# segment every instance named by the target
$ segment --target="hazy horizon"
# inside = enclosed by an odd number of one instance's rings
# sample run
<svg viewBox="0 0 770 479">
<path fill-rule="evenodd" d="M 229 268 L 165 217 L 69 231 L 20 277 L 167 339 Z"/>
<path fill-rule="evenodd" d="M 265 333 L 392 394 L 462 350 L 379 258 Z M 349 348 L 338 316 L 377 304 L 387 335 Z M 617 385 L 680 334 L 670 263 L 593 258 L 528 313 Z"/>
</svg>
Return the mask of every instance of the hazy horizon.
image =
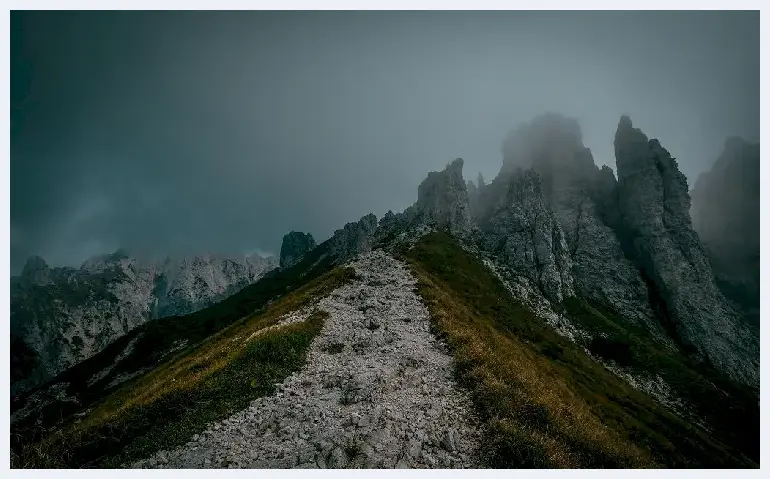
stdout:
<svg viewBox="0 0 770 479">
<path fill-rule="evenodd" d="M 475 181 L 479 171 L 490 180 L 502 166 L 501 145 L 507 132 L 549 110 L 576 118 L 597 165 L 615 166 L 612 141 L 620 115 L 626 114 L 650 137 L 658 138 L 677 160 L 691 187 L 699 174 L 709 169 L 731 135 L 759 142 L 759 12 L 509 12 L 11 12 L 11 273 L 17 275 L 29 255 L 41 255 L 51 266 L 79 266 L 86 258 L 123 248 L 147 256 L 262 253 L 278 255 L 282 236 L 291 230 L 310 232 L 320 243 L 343 225 L 371 212 L 380 218 L 389 210 L 400 212 L 415 201 L 419 182 L 458 156 L 465 160 L 464 177 Z"/>
</svg>

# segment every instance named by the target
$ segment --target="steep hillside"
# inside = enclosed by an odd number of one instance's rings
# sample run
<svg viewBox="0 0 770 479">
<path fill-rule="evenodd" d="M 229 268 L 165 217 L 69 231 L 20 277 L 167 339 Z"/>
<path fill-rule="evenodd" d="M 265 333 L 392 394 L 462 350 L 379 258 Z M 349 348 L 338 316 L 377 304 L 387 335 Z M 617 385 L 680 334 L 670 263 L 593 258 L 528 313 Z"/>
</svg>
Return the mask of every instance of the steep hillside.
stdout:
<svg viewBox="0 0 770 479">
<path fill-rule="evenodd" d="M 223 299 L 257 280 L 276 265 L 275 259 L 258 257 L 226 258 L 203 256 L 166 261 L 159 264 L 140 264 L 121 250 L 113 254 L 96 257 L 85 262 L 81 268 L 51 268 L 39 257 L 30 258 L 20 276 L 11 278 L 12 393 L 24 391 L 47 380 L 69 367 L 94 355 L 116 339 L 150 320 L 191 313 Z"/>
<path fill-rule="evenodd" d="M 419 292 L 427 302 L 436 332 L 446 340 L 454 357 L 457 380 L 471 391 L 474 404 L 487 429 L 482 456 L 490 467 L 755 467 L 759 459 L 759 405 L 750 390 L 728 380 L 715 371 L 699 366 L 680 354 L 661 348 L 650 334 L 630 321 L 593 307 L 589 301 L 575 297 L 558 307 L 576 331 L 586 332 L 574 340 L 556 333 L 552 325 L 526 307 L 485 263 L 461 247 L 455 240 L 441 232 L 423 237 L 415 247 L 403 252 L 419 280 Z"/>
<path fill-rule="evenodd" d="M 247 405 L 250 398 L 271 393 L 274 385 L 300 364 L 309 339 L 320 329 L 323 315 L 315 314 L 313 321 L 284 330 L 280 329 L 233 351 L 228 345 L 231 338 L 272 326 L 286 313 L 306 305 L 313 296 L 345 281 L 350 275 L 345 269 L 331 271 L 332 257 L 328 256 L 328 246 L 321 245 L 292 268 L 273 271 L 254 284 L 214 306 L 190 315 L 149 322 L 131 331 L 94 356 L 61 374 L 45 385 L 15 399 L 11 405 L 12 441 L 12 459 L 15 467 L 87 467 L 117 465 L 122 458 L 132 458 L 184 437 L 187 431 L 197 431 L 206 421 L 219 419 Z M 113 429 L 124 430 L 118 438 L 104 432 Z M 288 350 L 296 340 L 301 349 Z M 252 367 L 254 376 L 243 377 Z"/>
</svg>

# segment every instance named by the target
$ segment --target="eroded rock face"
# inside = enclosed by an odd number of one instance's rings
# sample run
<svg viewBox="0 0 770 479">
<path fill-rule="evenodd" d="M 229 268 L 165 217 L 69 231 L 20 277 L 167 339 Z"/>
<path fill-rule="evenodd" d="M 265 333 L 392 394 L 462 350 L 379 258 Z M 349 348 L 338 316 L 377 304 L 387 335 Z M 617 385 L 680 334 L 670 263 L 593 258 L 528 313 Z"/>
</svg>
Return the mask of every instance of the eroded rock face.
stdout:
<svg viewBox="0 0 770 479">
<path fill-rule="evenodd" d="M 11 333 L 14 345 L 12 361 L 16 366 L 12 388 L 13 394 L 32 388 L 73 365 L 94 355 L 120 336 L 149 320 L 194 312 L 222 299 L 256 281 L 275 266 L 275 259 L 257 257 L 225 258 L 208 255 L 155 264 L 140 265 L 123 251 L 88 259 L 80 268 L 50 268 L 39 258 L 30 259 L 21 276 L 11 278 Z"/>
<path fill-rule="evenodd" d="M 595 164 L 590 150 L 583 145 L 581 130 L 576 120 L 552 112 L 535 118 L 530 124 L 524 125 L 508 135 L 503 144 L 503 166 L 499 177 L 504 178 L 517 168 L 530 168 L 541 177 L 542 193 L 548 202 L 566 239 L 568 253 L 571 260 L 575 289 L 582 296 L 607 306 L 627 318 L 636 321 L 657 332 L 660 328 L 649 305 L 647 288 L 635 265 L 625 256 L 620 243 L 604 214 L 611 215 L 616 209 L 602 203 L 614 196 L 615 178 L 610 168 L 599 169 Z"/>
<path fill-rule="evenodd" d="M 256 256 L 236 257 L 223 257 L 212 255 L 199 255 L 193 257 L 176 260 L 169 259 L 164 262 L 154 280 L 154 296 L 158 298 L 152 313 L 154 318 L 185 315 L 201 309 L 222 299 L 250 284 L 256 282 L 268 271 L 276 266 L 275 259 Z"/>
<path fill-rule="evenodd" d="M 26 262 L 21 274 L 21 277 L 33 284 L 43 285 L 50 284 L 51 280 L 50 276 L 51 274 L 51 269 L 44 260 L 44 259 L 38 256 L 32 256 Z"/>
<path fill-rule="evenodd" d="M 725 144 L 724 150 L 710 171 L 702 174 L 696 182 L 691 194 L 692 199 L 691 212 L 693 226 L 706 250 L 717 280 L 717 285 L 723 293 L 744 315 L 750 323 L 758 326 L 760 301 L 760 269 L 759 265 L 760 247 L 760 144 L 752 144 L 740 138 L 730 138 Z"/>
<path fill-rule="evenodd" d="M 422 221 L 447 229 L 456 236 L 463 237 L 468 235 L 471 226 L 469 202 L 467 187 L 462 175 L 463 160 L 459 158 L 451 162 L 442 172 L 430 172 L 427 177 L 418 187 L 418 199 L 414 207 L 415 213 L 421 216 Z"/>
<path fill-rule="evenodd" d="M 414 291 L 417 281 L 403 264 L 379 250 L 364 254 L 351 263 L 357 274 L 356 279 L 336 290 L 313 306 L 329 313 L 321 332 L 311 344 L 304 367 L 281 383 L 276 394 L 254 400 L 248 408 L 212 425 L 185 445 L 172 451 L 162 451 L 132 466 L 147 468 L 459 468 L 478 467 L 481 432 L 468 392 L 458 387 L 453 378 L 451 356 L 430 331 L 428 310 Z M 306 319 L 309 310 L 289 314 L 282 324 Z"/>
<path fill-rule="evenodd" d="M 293 231 L 284 235 L 281 248 L 279 264 L 281 268 L 287 268 L 292 266 L 300 261 L 304 255 L 315 247 L 316 243 L 311 234 Z"/>
<path fill-rule="evenodd" d="M 615 150 L 618 173 L 618 202 L 621 218 L 622 235 L 630 253 L 641 270 L 651 279 L 663 300 L 668 317 L 681 343 L 697 350 L 698 355 L 735 379 L 753 385 L 758 385 L 758 344 L 746 327 L 742 324 L 716 287 L 709 262 L 696 234 L 693 230 L 689 214 L 690 202 L 686 178 L 679 170 L 676 162 L 657 140 L 650 140 L 638 129 L 634 128 L 629 117 L 622 117 L 615 137 Z"/>
<path fill-rule="evenodd" d="M 549 300 L 559 302 L 566 298 L 574 295 L 572 265 L 565 236 L 542 191 L 541 179 L 535 171 L 518 169 L 497 177 L 488 187 L 485 207 L 479 218 L 480 231 L 477 235 L 477 240 L 482 249 L 491 254 L 502 264 L 515 273 L 525 277 L 538 287 Z"/>
<path fill-rule="evenodd" d="M 371 251 L 374 241 L 374 237 L 378 224 L 376 216 L 370 213 L 356 222 L 347 223 L 342 229 L 335 231 L 331 239 L 330 254 L 336 257 L 336 262 L 341 263 L 355 256 L 360 253 Z"/>
</svg>

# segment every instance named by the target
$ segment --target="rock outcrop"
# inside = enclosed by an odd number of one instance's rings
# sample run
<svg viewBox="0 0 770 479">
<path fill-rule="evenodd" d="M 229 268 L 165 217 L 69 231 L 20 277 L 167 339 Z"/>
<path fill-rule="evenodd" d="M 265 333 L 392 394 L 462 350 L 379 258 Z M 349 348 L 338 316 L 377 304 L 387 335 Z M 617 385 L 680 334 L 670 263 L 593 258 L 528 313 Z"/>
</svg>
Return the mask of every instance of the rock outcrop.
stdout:
<svg viewBox="0 0 770 479">
<path fill-rule="evenodd" d="M 108 255 L 88 259 L 80 268 L 49 268 L 41 258 L 33 257 L 27 263 L 20 277 L 11 277 L 11 322 L 13 377 L 12 392 L 17 393 L 38 385 L 67 368 L 95 354 L 117 338 L 149 320 L 194 312 L 222 299 L 255 282 L 276 264 L 274 259 L 257 257 L 233 258 L 202 256 L 157 264 L 140 265 L 123 251 Z"/>
<path fill-rule="evenodd" d="M 280 252 L 279 266 L 282 268 L 288 268 L 299 262 L 305 254 L 311 250 L 316 246 L 316 242 L 310 233 L 305 233 L 293 231 L 284 235 Z"/>
<path fill-rule="evenodd" d="M 34 284 L 43 285 L 50 284 L 51 280 L 50 278 L 51 270 L 43 258 L 36 256 L 31 256 L 26 262 L 21 274 L 21 277 Z"/>
<path fill-rule="evenodd" d="M 731 138 L 726 141 L 723 151 L 709 172 L 701 174 L 691 192 L 692 204 L 690 210 L 694 228 L 706 250 L 717 280 L 717 285 L 723 293 L 751 324 L 758 326 L 760 301 L 760 268 L 759 263 L 760 247 L 760 144 L 752 144 L 740 138 Z"/>
<path fill-rule="evenodd" d="M 486 196 L 484 209 L 480 211 L 477 242 L 483 250 L 491 254 L 510 271 L 526 278 L 550 300 L 559 303 L 565 298 L 574 295 L 571 261 L 565 237 L 559 224 L 542 192 L 541 178 L 532 170 L 517 169 L 500 176 L 485 188 Z"/>
<path fill-rule="evenodd" d="M 414 214 L 420 216 L 420 221 L 440 228 L 445 228 L 455 235 L 461 237 L 467 236 L 471 228 L 471 221 L 467 186 L 462 175 L 463 161 L 460 157 L 452 161 L 442 172 L 430 172 L 427 177 L 418 187 L 418 199 L 414 206 Z"/>
<path fill-rule="evenodd" d="M 644 275 L 648 277 L 663 303 L 665 313 L 680 344 L 697 352 L 697 356 L 739 381 L 758 386 L 758 344 L 727 303 L 715 284 L 709 262 L 690 221 L 690 201 L 686 178 L 679 170 L 676 162 L 657 140 L 650 140 L 624 116 L 620 120 L 614 141 L 618 176 L 618 205 L 621 218 L 619 232 L 628 252 Z"/>
<path fill-rule="evenodd" d="M 535 118 L 531 123 L 520 127 L 508 135 L 503 144 L 503 164 L 500 174 L 501 181 L 518 168 L 530 168 L 541 177 L 542 193 L 552 210 L 565 237 L 576 291 L 582 296 L 606 306 L 627 318 L 635 321 L 662 335 L 649 304 L 647 288 L 637 268 L 625 255 L 619 241 L 610 225 L 616 210 L 605 202 L 614 196 L 615 179 L 611 170 L 606 167 L 601 170 L 596 166 L 590 150 L 584 146 L 581 130 L 576 120 L 558 114 L 550 113 Z"/>
<path fill-rule="evenodd" d="M 330 254 L 334 256 L 337 263 L 342 263 L 355 256 L 360 253 L 371 251 L 375 240 L 375 233 L 378 226 L 378 222 L 376 216 L 371 213 L 362 217 L 359 221 L 348 223 L 341 229 L 336 231 L 330 240 Z"/>
<path fill-rule="evenodd" d="M 158 318 L 185 315 L 204 308 L 259 280 L 263 275 L 276 266 L 275 259 L 256 256 L 234 257 L 220 257 L 212 255 L 199 255 L 190 258 L 168 259 L 162 264 L 154 280 L 154 294 L 156 301 L 153 311 L 153 318 Z"/>
</svg>

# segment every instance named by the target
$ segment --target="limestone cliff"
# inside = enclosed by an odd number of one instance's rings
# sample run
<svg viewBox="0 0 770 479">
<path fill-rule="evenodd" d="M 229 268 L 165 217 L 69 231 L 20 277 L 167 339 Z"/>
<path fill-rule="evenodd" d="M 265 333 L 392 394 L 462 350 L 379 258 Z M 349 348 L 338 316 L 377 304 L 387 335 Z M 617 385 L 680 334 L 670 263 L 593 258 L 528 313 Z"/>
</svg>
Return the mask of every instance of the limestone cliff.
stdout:
<svg viewBox="0 0 770 479">
<path fill-rule="evenodd" d="M 624 116 L 620 120 L 614 142 L 618 176 L 618 203 L 622 238 L 640 270 L 650 279 L 661 299 L 674 333 L 682 345 L 693 350 L 701 358 L 736 379 L 754 385 L 759 385 L 758 344 L 716 287 L 708 258 L 692 226 L 690 216 L 690 199 L 686 178 L 679 170 L 676 161 L 655 139 L 649 140 L 641 130 L 633 127 L 630 118 Z"/>
<path fill-rule="evenodd" d="M 311 234 L 307 234 L 300 232 L 292 231 L 283 236 L 279 264 L 281 268 L 287 268 L 292 266 L 301 260 L 304 255 L 315 247 L 316 243 Z"/>
<path fill-rule="evenodd" d="M 225 258 L 208 255 L 166 261 L 160 264 L 140 264 L 121 250 L 113 254 L 90 258 L 79 268 L 51 268 L 39 257 L 30 258 L 20 276 L 11 278 L 12 389 L 14 393 L 28 389 L 54 376 L 65 369 L 95 354 L 117 338 L 149 320 L 194 312 L 220 300 L 254 282 L 275 266 L 275 259 L 256 257 Z"/>
<path fill-rule="evenodd" d="M 442 172 L 430 172 L 427 177 L 418 187 L 418 198 L 414 208 L 417 215 L 421 216 L 422 221 L 441 227 L 445 227 L 454 234 L 461 237 L 466 236 L 470 230 L 470 212 L 467 187 L 462 175 L 463 161 L 460 157 L 452 161 Z"/>
<path fill-rule="evenodd" d="M 499 177 L 487 187 L 487 198 L 479 219 L 478 243 L 483 250 L 491 254 L 502 264 L 515 274 L 525 277 L 549 299 L 558 303 L 574 294 L 571 261 L 565 236 L 542 191 L 541 179 L 535 171 L 518 169 Z"/>
<path fill-rule="evenodd" d="M 503 164 L 499 177 L 504 178 L 515 168 L 530 168 L 541 176 L 542 192 L 554 214 L 565 236 L 576 290 L 584 297 L 603 304 L 627 318 L 636 321 L 655 332 L 661 332 L 649 304 L 647 287 L 634 264 L 625 256 L 619 241 L 610 225 L 612 220 L 607 215 L 612 213 L 605 203 L 614 193 L 615 177 L 608 168 L 601 170 L 596 166 L 591 151 L 583 145 L 581 130 L 576 120 L 552 112 L 537 117 L 530 123 L 520 127 L 509 134 L 503 142 Z"/>
</svg>

